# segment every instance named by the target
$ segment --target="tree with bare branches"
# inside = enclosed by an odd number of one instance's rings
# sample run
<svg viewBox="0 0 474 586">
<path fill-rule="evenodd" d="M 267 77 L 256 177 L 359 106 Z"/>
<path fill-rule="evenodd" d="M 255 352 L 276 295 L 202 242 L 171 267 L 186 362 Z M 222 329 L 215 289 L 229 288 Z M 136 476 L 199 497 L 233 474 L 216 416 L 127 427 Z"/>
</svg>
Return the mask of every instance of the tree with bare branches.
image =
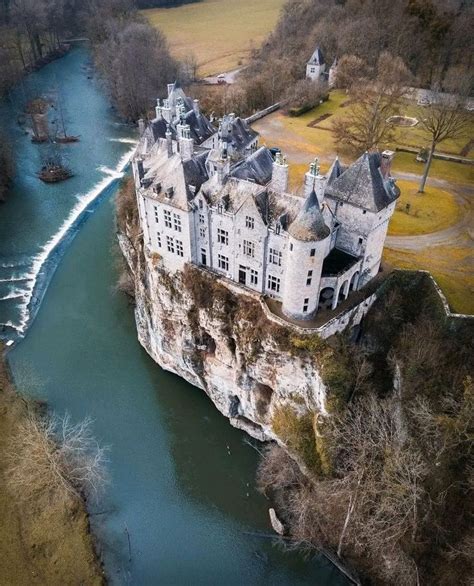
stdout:
<svg viewBox="0 0 474 586">
<path fill-rule="evenodd" d="M 99 446 L 91 431 L 92 420 L 88 418 L 76 424 L 72 423 L 69 415 L 45 417 L 40 416 L 32 411 L 19 426 L 17 432 L 10 445 L 9 456 L 8 482 L 12 489 L 23 500 L 32 500 L 41 495 L 49 495 L 50 499 L 65 500 L 72 498 L 81 498 L 96 499 L 107 485 L 106 460 L 107 448 Z"/>
<path fill-rule="evenodd" d="M 387 53 L 382 53 L 378 61 L 375 78 L 355 78 L 350 88 L 353 104 L 348 114 L 342 118 L 333 122 L 332 128 L 337 142 L 347 145 L 353 150 L 358 153 L 373 149 L 390 140 L 393 134 L 393 129 L 388 118 L 398 113 L 400 102 L 409 74 L 402 60 Z"/>
<path fill-rule="evenodd" d="M 420 184 L 419 193 L 423 193 L 430 169 L 434 153 L 439 143 L 449 139 L 455 139 L 461 136 L 468 130 L 471 118 L 465 107 L 465 100 L 463 96 L 452 94 L 443 94 L 438 92 L 434 92 L 431 99 L 431 104 L 426 108 L 420 109 L 418 116 L 420 123 L 420 127 L 426 131 L 430 137 L 430 147 L 428 157 Z"/>
</svg>

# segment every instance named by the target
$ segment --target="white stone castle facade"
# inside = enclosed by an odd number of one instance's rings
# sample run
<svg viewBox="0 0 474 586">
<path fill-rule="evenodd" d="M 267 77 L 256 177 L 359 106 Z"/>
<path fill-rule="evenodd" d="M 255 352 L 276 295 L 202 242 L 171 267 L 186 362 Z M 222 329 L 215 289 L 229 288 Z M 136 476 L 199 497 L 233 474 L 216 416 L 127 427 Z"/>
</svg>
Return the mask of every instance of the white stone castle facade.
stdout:
<svg viewBox="0 0 474 586">
<path fill-rule="evenodd" d="M 363 286 L 378 273 L 389 220 L 394 210 L 399 191 L 390 175 L 391 152 L 365 154 L 346 170 L 336 159 L 327 175 L 322 175 L 316 162 L 311 164 L 305 176 L 301 195 L 291 194 L 288 184 L 288 163 L 278 152 L 274 157 L 267 147 L 258 147 L 258 135 L 241 119 L 231 114 L 224 117 L 216 130 L 200 111 L 198 103 L 187 98 L 179 87 L 169 85 L 167 99 L 156 107 L 156 118 L 147 125 L 141 123 L 141 140 L 132 164 L 141 225 L 147 254 L 158 254 L 165 269 L 171 272 L 180 271 L 187 262 L 203 267 L 242 286 L 277 300 L 286 316 L 299 320 L 311 319 L 319 309 L 333 309 L 353 291 Z"/>
</svg>

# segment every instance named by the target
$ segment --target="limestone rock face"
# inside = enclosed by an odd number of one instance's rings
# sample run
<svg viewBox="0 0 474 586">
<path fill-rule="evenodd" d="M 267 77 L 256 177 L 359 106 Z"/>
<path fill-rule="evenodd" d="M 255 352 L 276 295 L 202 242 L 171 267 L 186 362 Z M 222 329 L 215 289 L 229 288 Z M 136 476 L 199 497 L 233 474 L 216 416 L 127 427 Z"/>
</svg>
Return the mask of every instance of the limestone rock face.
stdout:
<svg viewBox="0 0 474 586">
<path fill-rule="evenodd" d="M 294 356 L 280 348 L 271 334 L 257 340 L 252 338 L 254 325 L 251 320 L 224 320 L 225 312 L 215 311 L 215 307 L 200 307 L 187 289 L 176 282 L 176 276 L 163 273 L 158 255 L 149 255 L 141 243 L 137 244 L 122 232 L 117 238 L 134 280 L 136 305 L 135 314 L 139 341 L 154 360 L 163 368 L 180 376 L 190 383 L 204 390 L 219 410 L 234 426 L 242 429 L 258 440 L 275 440 L 282 443 L 271 428 L 272 415 L 277 407 L 290 404 L 297 413 L 314 412 L 325 412 L 326 389 L 314 364 L 302 357 Z"/>
</svg>

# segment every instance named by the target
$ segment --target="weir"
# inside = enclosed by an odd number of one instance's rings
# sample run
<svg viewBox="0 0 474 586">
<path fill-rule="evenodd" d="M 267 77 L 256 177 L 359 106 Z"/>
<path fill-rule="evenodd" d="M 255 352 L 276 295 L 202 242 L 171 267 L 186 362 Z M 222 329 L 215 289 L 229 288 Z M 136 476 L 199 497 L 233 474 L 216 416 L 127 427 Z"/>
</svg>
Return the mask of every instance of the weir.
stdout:
<svg viewBox="0 0 474 586">
<path fill-rule="evenodd" d="M 33 181 L 35 152 L 12 124 L 11 134 L 19 140 L 17 153 L 26 170 L 18 180 L 0 218 L 0 263 L 23 267 L 33 285 L 29 306 L 37 315 L 24 336 L 7 355 L 16 386 L 29 396 L 47 401 L 49 408 L 61 414 L 68 410 L 74 423 L 89 415 L 94 419 L 93 432 L 100 443 L 111 446 L 109 467 L 111 482 L 102 501 L 96 505 L 90 503 L 91 521 L 110 584 L 254 584 L 343 586 L 348 581 L 321 558 L 306 559 L 294 552 L 285 552 L 249 534 L 270 531 L 267 501 L 254 489 L 257 454 L 247 445 L 244 433 L 232 428 L 201 391 L 157 367 L 138 344 L 132 310 L 125 296 L 113 292 L 118 278 L 111 249 L 115 240 L 113 198 L 130 149 L 128 128 L 117 124 L 96 85 L 80 72 L 87 56 L 83 50 L 73 50 L 68 56 L 35 74 L 35 83 L 46 88 L 51 71 L 61 79 L 66 73 L 77 109 L 70 125 L 75 134 L 81 134 L 81 143 L 69 147 L 83 170 L 67 183 L 48 192 Z M 82 104 L 88 102 L 88 117 L 80 116 Z M 115 170 L 105 177 L 98 166 Z M 0 294 L 8 295 L 15 285 L 7 290 L 0 289 Z M 84 194 L 78 203 L 76 193 Z"/>
</svg>

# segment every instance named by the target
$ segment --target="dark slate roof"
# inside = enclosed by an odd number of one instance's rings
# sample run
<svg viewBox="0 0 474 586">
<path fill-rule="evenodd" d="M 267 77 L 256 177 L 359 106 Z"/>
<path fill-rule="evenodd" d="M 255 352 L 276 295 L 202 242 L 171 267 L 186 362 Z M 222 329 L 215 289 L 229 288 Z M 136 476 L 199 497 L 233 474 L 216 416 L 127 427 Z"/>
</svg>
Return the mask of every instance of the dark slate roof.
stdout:
<svg viewBox="0 0 474 586">
<path fill-rule="evenodd" d="M 401 193 L 391 177 L 384 181 L 380 171 L 381 158 L 379 153 L 366 153 L 350 166 L 337 178 L 326 187 L 326 195 L 376 213 L 383 209 L 398 198 Z"/>
<path fill-rule="evenodd" d="M 165 138 L 167 128 L 168 124 L 164 118 L 155 119 L 150 122 L 147 129 L 150 132 L 154 142 L 155 142 L 161 138 Z M 172 125 L 170 125 L 170 129 L 172 134 L 172 137 L 175 141 L 176 137 L 176 132 Z"/>
<path fill-rule="evenodd" d="M 207 152 L 203 152 L 194 156 L 189 160 L 183 162 L 184 175 L 186 184 L 188 198 L 193 199 L 195 194 L 198 192 L 202 184 L 209 179 L 206 168 Z M 195 191 L 193 193 L 189 188 L 190 184 L 195 187 Z"/>
<path fill-rule="evenodd" d="M 328 186 L 330 184 L 341 175 L 344 171 L 344 169 L 340 163 L 338 158 L 336 158 L 330 168 L 327 176 L 328 178 L 327 182 Z"/>
<path fill-rule="evenodd" d="M 304 203 L 296 218 L 290 226 L 288 232 L 291 236 L 297 240 L 308 242 L 313 241 L 319 241 L 324 239 L 329 236 L 330 232 L 329 227 L 325 223 L 319 207 L 319 203 L 314 189 Z"/>
<path fill-rule="evenodd" d="M 336 248 L 333 248 L 329 254 L 324 260 L 322 270 L 322 276 L 324 277 L 337 275 L 346 271 L 358 261 L 358 258 L 346 252 Z"/>
<path fill-rule="evenodd" d="M 243 154 L 245 150 L 253 141 L 258 135 L 244 120 L 237 116 L 232 122 L 227 124 L 222 128 L 220 137 L 223 142 L 230 143 L 236 151 Z"/>
<path fill-rule="evenodd" d="M 318 47 L 317 46 L 311 57 L 308 63 L 310 64 L 317 65 L 321 65 L 325 64 L 325 60 L 322 52 L 320 48 Z"/>
<path fill-rule="evenodd" d="M 230 175 L 237 178 L 253 181 L 261 185 L 266 185 L 271 180 L 273 164 L 273 159 L 270 151 L 268 148 L 261 146 L 258 150 L 235 165 L 231 171 Z"/>
<path fill-rule="evenodd" d="M 192 109 L 186 113 L 185 117 L 185 121 L 190 127 L 191 135 L 194 140 L 196 144 L 200 144 L 216 132 L 216 130 L 205 116 L 201 113 L 196 114 L 196 112 Z"/>
</svg>

